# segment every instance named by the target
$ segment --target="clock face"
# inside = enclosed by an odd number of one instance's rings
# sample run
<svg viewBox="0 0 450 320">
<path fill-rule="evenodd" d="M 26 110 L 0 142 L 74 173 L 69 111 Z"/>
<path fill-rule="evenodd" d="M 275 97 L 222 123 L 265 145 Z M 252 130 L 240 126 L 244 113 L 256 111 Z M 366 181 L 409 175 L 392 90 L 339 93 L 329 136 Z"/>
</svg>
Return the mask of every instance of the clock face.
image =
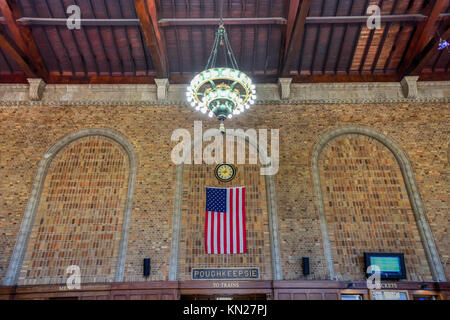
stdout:
<svg viewBox="0 0 450 320">
<path fill-rule="evenodd" d="M 217 179 L 223 182 L 228 182 L 232 180 L 235 177 L 236 171 L 235 167 L 229 164 L 219 164 L 215 169 L 215 175 Z"/>
</svg>

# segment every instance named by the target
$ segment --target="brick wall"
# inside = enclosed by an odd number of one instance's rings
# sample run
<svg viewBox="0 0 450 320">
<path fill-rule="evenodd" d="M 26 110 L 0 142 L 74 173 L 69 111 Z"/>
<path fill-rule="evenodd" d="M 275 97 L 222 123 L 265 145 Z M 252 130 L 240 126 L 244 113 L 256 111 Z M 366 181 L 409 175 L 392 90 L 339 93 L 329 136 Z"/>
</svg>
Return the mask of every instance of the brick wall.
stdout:
<svg viewBox="0 0 450 320">
<path fill-rule="evenodd" d="M 33 107 L 8 106 L 0 108 L 0 231 L 0 280 L 4 277 L 18 232 L 38 163 L 48 148 L 63 136 L 81 129 L 90 127 L 115 129 L 129 139 L 137 154 L 138 164 L 124 281 L 142 281 L 142 259 L 150 256 L 152 260 L 152 275 L 149 280 L 167 280 L 169 261 L 173 207 L 175 167 L 170 160 L 170 153 L 175 143 L 170 141 L 173 129 L 186 128 L 192 133 L 194 120 L 203 120 L 204 129 L 218 126 L 217 121 L 208 119 L 186 107 L 165 106 L 151 107 L 122 106 L 118 107 L 99 106 L 87 107 Z M 354 125 L 367 126 L 392 138 L 405 150 L 411 162 L 427 215 L 442 261 L 448 259 L 450 250 L 448 204 L 450 204 L 448 146 L 450 109 L 448 104 L 398 103 L 394 104 L 356 105 L 280 105 L 257 106 L 248 112 L 233 119 L 226 126 L 236 128 L 255 128 L 280 129 L 280 169 L 276 177 L 276 185 L 283 278 L 288 279 L 305 279 L 301 273 L 300 260 L 302 256 L 310 256 L 312 273 L 307 279 L 327 279 L 318 215 L 314 197 L 311 167 L 311 157 L 314 146 L 324 133 L 339 126 Z M 422 261 L 412 268 L 418 277 L 428 278 Z M 200 171 L 205 173 L 204 179 L 194 179 L 193 183 L 212 182 L 215 178 L 206 175 L 212 173 L 206 167 Z M 188 210 L 203 211 L 203 203 L 198 199 L 192 203 L 202 206 Z M 257 223 L 258 228 L 263 228 L 265 217 Z M 446 264 L 446 275 L 450 279 L 450 266 Z M 423 250 L 414 242 L 414 250 Z M 397 222 L 412 224 L 409 219 Z M 184 198 L 190 187 L 185 185 Z M 399 250 L 411 245 L 405 242 Z M 407 210 L 406 203 L 402 202 L 402 209 Z M 189 211 L 184 209 L 183 216 Z M 386 157 L 385 151 L 379 151 Z"/>
<path fill-rule="evenodd" d="M 260 169 L 258 165 L 236 165 L 237 173 L 235 179 L 227 183 L 218 181 L 214 175 L 215 166 L 203 166 L 190 165 L 185 167 L 182 220 L 181 249 L 179 269 L 179 280 L 191 280 L 191 268 L 216 268 L 225 267 L 229 268 L 243 266 L 260 268 L 260 277 L 263 281 L 272 278 L 268 219 L 264 176 L 260 176 Z M 247 254 L 219 255 L 205 254 L 204 231 L 205 211 L 205 201 L 206 195 L 205 186 L 216 187 L 232 187 L 245 186 L 247 245 Z"/>
<path fill-rule="evenodd" d="M 364 260 L 363 252 L 404 252 L 408 280 L 423 281 L 432 280 L 423 247 L 400 169 L 395 157 L 384 145 L 370 137 L 358 135 L 343 135 L 331 141 L 323 150 L 319 165 L 329 234 L 332 248 L 336 273 L 344 280 L 361 280 L 365 279 Z"/>
<path fill-rule="evenodd" d="M 128 156 L 121 146 L 111 140 L 101 137 L 87 137 L 75 141 L 61 150 L 51 163 L 44 186 L 19 281 L 20 285 L 39 284 L 64 283 L 67 276 L 66 267 L 73 265 L 79 266 L 83 283 L 90 282 L 113 282 L 117 264 L 119 244 L 123 220 L 129 173 Z"/>
</svg>

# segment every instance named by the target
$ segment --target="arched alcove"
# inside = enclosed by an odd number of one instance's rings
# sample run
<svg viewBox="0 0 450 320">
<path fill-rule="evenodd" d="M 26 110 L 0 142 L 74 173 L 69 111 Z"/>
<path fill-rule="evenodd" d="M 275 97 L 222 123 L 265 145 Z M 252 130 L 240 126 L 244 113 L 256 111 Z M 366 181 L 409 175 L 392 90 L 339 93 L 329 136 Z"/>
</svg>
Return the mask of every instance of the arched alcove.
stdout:
<svg viewBox="0 0 450 320">
<path fill-rule="evenodd" d="M 27 250 L 42 194 L 48 172 L 53 160 L 58 156 L 59 152 L 74 142 L 84 138 L 98 136 L 110 140 L 122 148 L 127 156 L 127 160 L 128 174 L 125 203 L 123 209 L 123 219 L 121 225 L 119 246 L 114 281 L 122 281 L 123 277 L 128 238 L 128 234 L 136 175 L 137 161 L 132 145 L 124 136 L 110 129 L 103 129 L 91 128 L 78 131 L 68 135 L 62 138 L 53 145 L 45 154 L 39 163 L 37 173 L 32 188 L 29 200 L 24 214 L 19 232 L 4 282 L 5 285 L 12 285 L 17 284 Z"/>
<path fill-rule="evenodd" d="M 415 180 L 411 164 L 405 152 L 400 148 L 398 144 L 388 137 L 370 128 L 352 126 L 350 127 L 341 127 L 330 131 L 323 135 L 315 147 L 312 156 L 312 170 L 317 208 L 318 208 L 323 242 L 324 254 L 330 279 L 336 279 L 332 254 L 324 205 L 319 168 L 319 161 L 320 155 L 327 143 L 339 136 L 347 134 L 352 134 L 368 136 L 378 141 L 391 151 L 399 165 L 414 215 L 419 233 L 434 281 L 446 281 L 444 272 L 429 224 L 428 223 L 423 204 Z"/>
<path fill-rule="evenodd" d="M 276 202 L 275 184 L 273 175 L 265 175 L 263 179 L 265 187 L 267 208 L 270 246 L 272 280 L 282 280 L 281 258 L 280 251 L 278 229 L 278 220 Z M 183 163 L 176 166 L 175 177 L 175 186 L 174 213 L 172 223 L 172 238 L 170 264 L 169 280 L 178 280 L 179 262 L 180 254 L 181 222 L 182 216 L 183 196 L 185 172 L 185 166 Z M 253 142 L 239 131 L 227 131 L 224 137 L 228 135 L 235 137 L 243 141 L 247 141 L 249 147 L 254 148 L 259 152 L 259 148 L 258 144 Z M 207 131 L 204 136 L 194 141 L 191 145 L 189 150 L 193 150 L 194 146 L 198 143 L 202 143 L 203 139 L 208 140 L 209 138 L 222 134 L 215 131 Z M 266 159 L 263 152 L 262 162 L 267 163 Z"/>
</svg>

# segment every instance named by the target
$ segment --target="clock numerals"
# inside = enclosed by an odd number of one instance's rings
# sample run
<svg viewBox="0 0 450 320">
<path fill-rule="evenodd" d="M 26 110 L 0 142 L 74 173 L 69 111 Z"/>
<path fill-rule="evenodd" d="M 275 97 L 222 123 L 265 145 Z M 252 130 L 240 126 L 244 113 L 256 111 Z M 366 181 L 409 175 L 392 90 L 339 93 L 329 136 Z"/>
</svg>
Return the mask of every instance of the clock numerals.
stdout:
<svg viewBox="0 0 450 320">
<path fill-rule="evenodd" d="M 227 164 L 219 164 L 215 169 L 215 175 L 218 180 L 224 182 L 228 182 L 232 180 L 235 177 L 236 171 L 234 166 Z"/>
</svg>

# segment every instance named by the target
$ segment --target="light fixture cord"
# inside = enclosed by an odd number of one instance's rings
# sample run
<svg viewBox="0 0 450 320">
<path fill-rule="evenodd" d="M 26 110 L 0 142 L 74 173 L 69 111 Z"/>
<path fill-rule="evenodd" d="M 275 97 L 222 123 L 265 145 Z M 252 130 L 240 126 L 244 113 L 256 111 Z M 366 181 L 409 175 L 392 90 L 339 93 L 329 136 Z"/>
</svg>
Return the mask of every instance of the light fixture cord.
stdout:
<svg viewBox="0 0 450 320">
<path fill-rule="evenodd" d="M 220 21 L 220 25 L 223 25 L 223 0 L 220 0 L 219 3 L 219 13 Z"/>
<path fill-rule="evenodd" d="M 219 49 L 220 46 L 224 45 L 224 59 L 225 67 L 230 67 L 228 66 L 230 63 L 231 68 L 235 69 L 239 68 L 235 57 L 224 26 L 223 17 L 223 0 L 219 0 L 219 19 L 220 17 L 219 29 L 216 33 L 216 35 L 212 50 L 206 66 L 206 70 L 212 68 L 216 67 L 216 63 Z"/>
</svg>

